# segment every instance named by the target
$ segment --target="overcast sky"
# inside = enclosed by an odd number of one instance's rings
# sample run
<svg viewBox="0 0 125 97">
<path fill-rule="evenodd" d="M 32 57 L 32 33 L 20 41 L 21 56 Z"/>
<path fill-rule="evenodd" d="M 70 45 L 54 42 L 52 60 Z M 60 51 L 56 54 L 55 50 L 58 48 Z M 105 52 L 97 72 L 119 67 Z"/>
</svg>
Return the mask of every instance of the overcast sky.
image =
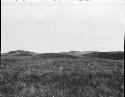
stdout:
<svg viewBox="0 0 125 97">
<path fill-rule="evenodd" d="M 124 50 L 124 42 L 125 22 L 125 2 L 121 2 L 120 0 L 90 0 L 90 2 L 86 3 L 85 2 L 79 3 L 78 2 L 74 3 L 67 2 L 67 3 L 60 2 L 52 3 L 54 2 L 48 3 L 44 2 L 44 3 L 9 3 L 8 4 L 7 1 L 11 1 L 13 0 L 1 0 L 6 2 L 6 3 L 2 3 L 1 16 L 1 24 L 2 29 L 1 30 L 2 34 L 1 38 L 1 50 L 2 52 L 6 52 L 14 50 L 27 50 L 37 52 L 58 52 L 76 50 L 83 51 L 87 50 L 106 51 L 119 51 Z"/>
</svg>

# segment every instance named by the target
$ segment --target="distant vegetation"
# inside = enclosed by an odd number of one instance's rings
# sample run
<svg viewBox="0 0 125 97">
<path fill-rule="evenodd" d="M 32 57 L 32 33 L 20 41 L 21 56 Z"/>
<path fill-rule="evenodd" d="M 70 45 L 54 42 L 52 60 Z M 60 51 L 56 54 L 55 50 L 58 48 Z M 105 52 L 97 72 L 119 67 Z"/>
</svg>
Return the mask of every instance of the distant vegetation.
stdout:
<svg viewBox="0 0 125 97">
<path fill-rule="evenodd" d="M 83 52 L 82 51 L 82 56 L 76 53 L 77 52 L 72 52 L 72 55 L 67 52 L 63 53 L 49 53 L 39 54 L 31 52 L 23 51 L 25 52 L 18 50 L 20 51 L 15 51 L 4 54 L 1 55 L 0 74 L 0 97 L 124 97 L 124 62 L 122 54 L 125 52 L 113 52 L 105 53 L 101 52 L 95 53 L 94 52 L 83 54 Z M 29 56 L 26 55 L 30 53 Z"/>
</svg>

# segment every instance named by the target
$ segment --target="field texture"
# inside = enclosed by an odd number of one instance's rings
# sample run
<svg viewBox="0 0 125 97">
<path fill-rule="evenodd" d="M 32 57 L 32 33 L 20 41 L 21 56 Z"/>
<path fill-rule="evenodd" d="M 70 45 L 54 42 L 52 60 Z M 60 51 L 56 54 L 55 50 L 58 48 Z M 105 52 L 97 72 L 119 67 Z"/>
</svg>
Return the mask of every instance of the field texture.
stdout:
<svg viewBox="0 0 125 97">
<path fill-rule="evenodd" d="M 42 54 L 32 54 L 34 53 L 26 54 L 21 54 L 13 52 L 10 52 L 10 53 L 2 55 L 1 54 L 0 75 L 0 97 L 124 97 L 124 63 L 123 56 L 119 58 L 117 55 L 117 59 L 113 59 L 113 57 L 109 58 L 109 54 L 107 58 L 106 59 L 106 55 L 104 58 L 94 57 L 96 55 L 91 56 L 89 55 L 80 57 L 71 55 L 56 53 Z"/>
</svg>

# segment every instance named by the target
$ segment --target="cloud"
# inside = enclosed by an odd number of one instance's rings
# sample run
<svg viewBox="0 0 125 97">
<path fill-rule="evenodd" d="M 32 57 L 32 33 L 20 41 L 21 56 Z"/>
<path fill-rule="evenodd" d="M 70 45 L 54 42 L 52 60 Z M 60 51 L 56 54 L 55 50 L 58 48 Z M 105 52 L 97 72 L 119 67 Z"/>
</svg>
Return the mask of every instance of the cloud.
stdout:
<svg viewBox="0 0 125 97">
<path fill-rule="evenodd" d="M 29 18 L 43 19 L 41 18 L 43 18 L 43 14 L 41 13 L 26 13 L 25 16 Z"/>
</svg>

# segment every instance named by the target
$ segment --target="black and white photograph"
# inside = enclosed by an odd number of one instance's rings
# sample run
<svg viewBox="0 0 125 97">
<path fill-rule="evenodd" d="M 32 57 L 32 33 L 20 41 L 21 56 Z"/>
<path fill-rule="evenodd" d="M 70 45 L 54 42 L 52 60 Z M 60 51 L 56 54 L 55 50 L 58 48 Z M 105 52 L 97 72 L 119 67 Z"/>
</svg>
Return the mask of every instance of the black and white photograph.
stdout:
<svg viewBox="0 0 125 97">
<path fill-rule="evenodd" d="M 1 0 L 1 41 L 0 74 L 0 97 L 124 97 L 124 56 L 125 24 L 125 0 Z"/>
</svg>

